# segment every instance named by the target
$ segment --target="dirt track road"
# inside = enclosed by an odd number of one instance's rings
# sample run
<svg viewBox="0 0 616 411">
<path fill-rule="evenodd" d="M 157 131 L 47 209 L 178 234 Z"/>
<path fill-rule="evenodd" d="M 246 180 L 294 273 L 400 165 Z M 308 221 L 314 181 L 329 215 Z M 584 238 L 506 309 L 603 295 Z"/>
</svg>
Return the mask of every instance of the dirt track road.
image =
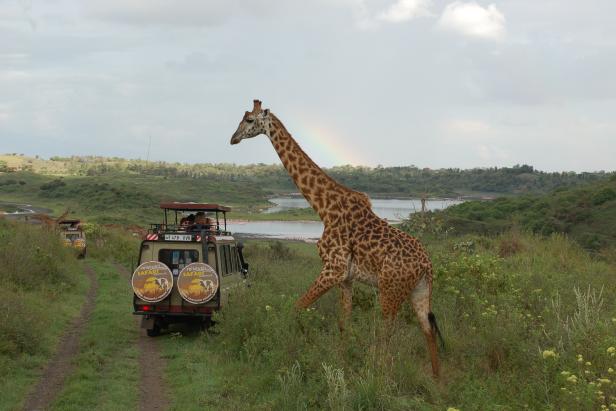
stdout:
<svg viewBox="0 0 616 411">
<path fill-rule="evenodd" d="M 167 392 L 167 386 L 164 382 L 163 376 L 166 368 L 166 361 L 161 356 L 159 344 L 161 342 L 154 338 L 148 337 L 143 329 L 139 329 L 140 333 L 138 338 L 140 374 L 139 387 L 139 397 L 138 410 L 143 411 L 149 410 L 160 411 L 165 410 L 169 408 L 169 402 Z M 125 267 L 119 264 L 114 264 L 119 272 L 129 278 L 131 274 Z M 136 327 L 140 327 L 141 316 L 135 316 Z"/>
<path fill-rule="evenodd" d="M 75 318 L 61 337 L 58 346 L 58 350 L 48 364 L 44 372 L 36 386 L 29 394 L 27 398 L 23 409 L 27 411 L 40 410 L 47 410 L 57 395 L 62 389 L 66 378 L 71 374 L 74 367 L 73 361 L 79 350 L 79 344 L 82 333 L 94 309 L 98 286 L 95 272 L 88 264 L 84 264 L 84 271 L 89 280 L 90 284 L 85 300 L 80 312 L 79 316 Z"/>
</svg>

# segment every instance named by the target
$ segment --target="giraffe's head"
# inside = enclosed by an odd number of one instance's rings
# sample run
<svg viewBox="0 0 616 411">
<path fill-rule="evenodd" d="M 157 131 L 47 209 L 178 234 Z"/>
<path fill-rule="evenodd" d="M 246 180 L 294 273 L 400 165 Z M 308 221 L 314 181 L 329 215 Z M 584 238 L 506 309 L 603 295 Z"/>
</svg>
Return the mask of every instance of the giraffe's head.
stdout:
<svg viewBox="0 0 616 411">
<path fill-rule="evenodd" d="M 257 100 L 254 100 L 254 104 L 252 112 L 246 111 L 237 129 L 231 139 L 231 144 L 238 144 L 242 139 L 251 138 L 261 134 L 269 135 L 271 121 L 269 109 L 261 110 L 261 101 Z"/>
</svg>

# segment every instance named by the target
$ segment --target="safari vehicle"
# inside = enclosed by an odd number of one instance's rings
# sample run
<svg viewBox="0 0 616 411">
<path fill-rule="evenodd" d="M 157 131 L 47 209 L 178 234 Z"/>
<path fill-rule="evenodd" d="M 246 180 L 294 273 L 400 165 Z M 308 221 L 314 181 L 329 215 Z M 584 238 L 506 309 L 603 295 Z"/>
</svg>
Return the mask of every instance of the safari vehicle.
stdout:
<svg viewBox="0 0 616 411">
<path fill-rule="evenodd" d="M 171 323 L 197 321 L 204 327 L 210 326 L 212 314 L 225 304 L 232 289 L 245 281 L 248 271 L 248 265 L 244 261 L 241 244 L 227 230 L 226 213 L 232 209 L 217 204 L 187 203 L 160 203 L 160 208 L 165 212 L 162 224 L 151 224 L 139 251 L 139 266 L 134 270 L 132 278 L 134 315 L 142 315 L 141 327 L 147 329 L 147 336 L 156 336 Z"/>
<path fill-rule="evenodd" d="M 73 248 L 76 252 L 79 258 L 85 258 L 87 249 L 86 244 L 86 237 L 80 224 L 80 220 L 76 219 L 64 219 L 57 222 L 60 229 L 60 236 L 65 246 Z"/>
</svg>

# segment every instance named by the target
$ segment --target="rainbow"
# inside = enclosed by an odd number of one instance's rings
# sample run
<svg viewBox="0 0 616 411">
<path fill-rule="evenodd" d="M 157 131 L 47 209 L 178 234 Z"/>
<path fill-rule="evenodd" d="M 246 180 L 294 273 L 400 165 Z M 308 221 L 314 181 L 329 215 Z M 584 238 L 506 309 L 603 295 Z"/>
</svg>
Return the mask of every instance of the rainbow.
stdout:
<svg viewBox="0 0 616 411">
<path fill-rule="evenodd" d="M 357 147 L 352 138 L 347 136 L 321 120 L 317 121 L 308 118 L 304 116 L 295 116 L 299 121 L 294 124 L 298 132 L 291 132 L 292 136 L 297 140 L 304 150 L 317 164 L 325 167 L 329 167 L 343 165 L 367 165 L 371 163 L 364 154 Z"/>
</svg>

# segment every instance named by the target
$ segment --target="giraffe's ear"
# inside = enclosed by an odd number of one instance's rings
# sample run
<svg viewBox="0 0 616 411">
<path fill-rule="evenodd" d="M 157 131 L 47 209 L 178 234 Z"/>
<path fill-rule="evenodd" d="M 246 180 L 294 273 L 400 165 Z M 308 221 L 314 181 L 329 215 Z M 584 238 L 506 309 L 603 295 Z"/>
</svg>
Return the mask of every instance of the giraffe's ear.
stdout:
<svg viewBox="0 0 616 411">
<path fill-rule="evenodd" d="M 269 109 L 265 109 L 263 112 L 263 116 L 266 117 L 269 115 L 270 111 Z"/>
</svg>

